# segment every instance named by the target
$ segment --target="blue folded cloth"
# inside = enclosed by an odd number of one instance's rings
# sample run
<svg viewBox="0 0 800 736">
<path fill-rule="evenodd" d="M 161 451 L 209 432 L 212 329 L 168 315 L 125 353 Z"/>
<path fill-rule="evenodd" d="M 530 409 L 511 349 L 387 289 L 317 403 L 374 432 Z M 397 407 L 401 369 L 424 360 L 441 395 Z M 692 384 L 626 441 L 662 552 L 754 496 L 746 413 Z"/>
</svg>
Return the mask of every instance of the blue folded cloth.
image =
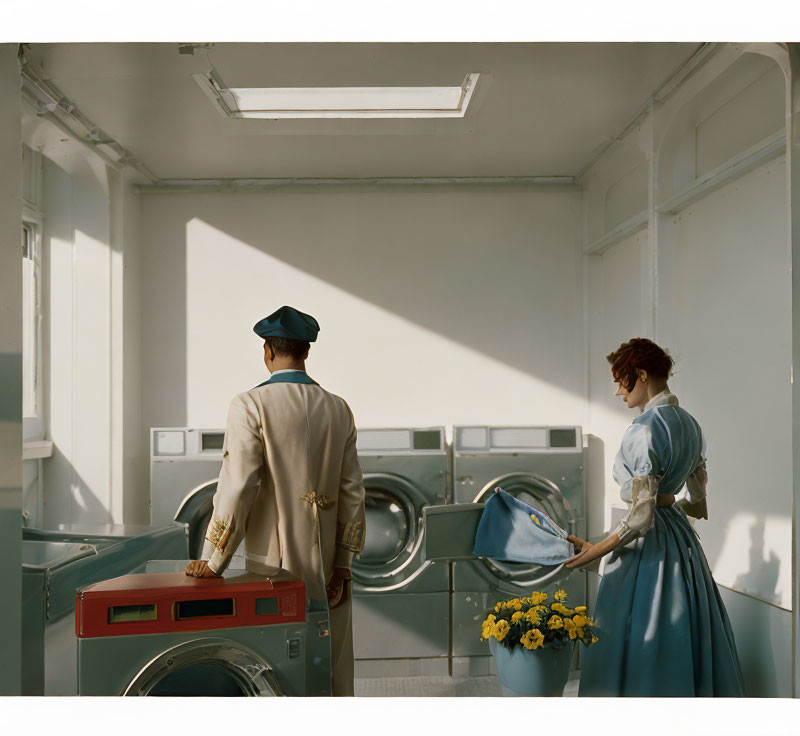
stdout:
<svg viewBox="0 0 800 736">
<path fill-rule="evenodd" d="M 565 539 L 569 535 L 541 511 L 521 501 L 500 488 L 496 488 L 494 493 L 487 502 L 477 528 L 473 552 L 477 556 L 512 562 L 528 562 L 548 566 L 561 564 L 575 555 L 573 545 Z"/>
</svg>

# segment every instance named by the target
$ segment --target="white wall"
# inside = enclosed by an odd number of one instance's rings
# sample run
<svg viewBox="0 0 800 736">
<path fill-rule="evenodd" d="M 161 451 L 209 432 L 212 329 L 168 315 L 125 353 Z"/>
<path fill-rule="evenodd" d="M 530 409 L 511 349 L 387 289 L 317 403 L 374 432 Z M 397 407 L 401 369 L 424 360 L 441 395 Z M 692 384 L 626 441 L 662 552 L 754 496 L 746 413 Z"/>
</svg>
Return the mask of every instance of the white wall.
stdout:
<svg viewBox="0 0 800 736">
<path fill-rule="evenodd" d="M 699 525 L 705 550 L 718 582 L 785 608 L 791 609 L 791 539 L 792 485 L 791 414 L 791 298 L 786 225 L 786 162 L 779 160 L 767 164 L 703 198 L 668 223 L 671 247 L 660 250 L 660 257 L 673 263 L 660 270 L 659 334 L 678 363 L 672 387 L 704 428 L 708 444 L 709 494 L 709 523 Z"/>
<path fill-rule="evenodd" d="M 76 168 L 70 174 L 47 158 L 44 163 L 44 208 L 46 219 L 43 242 L 44 308 L 43 334 L 44 352 L 44 400 L 48 438 L 54 442 L 54 454 L 44 463 L 45 525 L 78 522 L 110 522 L 110 363 L 111 359 L 109 293 L 110 257 L 107 193 L 89 166 Z"/>
<path fill-rule="evenodd" d="M 53 456 L 42 460 L 44 493 L 43 517 L 34 522 L 49 527 L 63 523 L 134 523 L 147 515 L 135 506 L 147 477 L 140 425 L 138 262 L 138 194 L 128 173 L 114 171 L 95 154 L 25 106 L 23 110 L 23 140 L 43 155 L 41 207 L 42 220 L 42 400 L 45 438 L 53 442 Z"/>
<path fill-rule="evenodd" d="M 224 194 L 142 194 L 143 389 L 145 426 L 222 426 L 231 396 L 265 380 L 261 341 L 251 330 L 256 321 L 286 303 L 316 315 L 322 332 L 310 355 L 308 370 L 324 387 L 348 399 L 360 427 L 467 423 L 581 423 L 583 404 L 582 312 L 579 249 L 579 197 L 576 191 L 539 191 L 531 188 L 473 189 L 415 187 L 402 189 L 332 189 Z"/>
<path fill-rule="evenodd" d="M 619 496 L 609 474 L 622 431 L 634 417 L 616 405 L 604 355 L 625 339 L 639 335 L 654 338 L 677 360 L 670 387 L 703 427 L 708 440 L 709 520 L 695 524 L 716 580 L 721 585 L 736 636 L 748 695 L 788 695 L 792 663 L 785 649 L 791 640 L 792 573 L 791 314 L 785 161 L 779 137 L 785 133 L 784 76 L 771 59 L 725 47 L 589 171 L 584 180 L 584 247 L 598 252 L 587 256 L 588 428 L 604 451 L 604 474 L 594 468 L 589 481 L 590 511 L 604 504 L 603 527 L 612 526 L 608 508 Z M 603 241 L 623 218 L 609 217 L 608 202 L 619 208 L 619 197 L 606 196 L 621 176 L 630 197 L 639 202 L 645 219 L 629 223 L 628 236 Z M 755 618 L 759 620 L 759 637 L 770 645 L 758 646 L 751 632 Z M 596 534 L 599 518 L 595 516 L 589 526 Z"/>
<path fill-rule="evenodd" d="M 624 239 L 602 254 L 587 256 L 588 282 L 588 367 L 589 390 L 588 427 L 595 450 L 592 455 L 588 487 L 588 503 L 589 535 L 595 537 L 611 527 L 611 506 L 624 506 L 619 497 L 619 489 L 612 477 L 613 464 L 622 435 L 636 415 L 616 395 L 616 389 L 606 357 L 623 342 L 641 334 L 642 301 L 639 276 L 642 250 L 648 234 L 641 231 Z"/>
</svg>

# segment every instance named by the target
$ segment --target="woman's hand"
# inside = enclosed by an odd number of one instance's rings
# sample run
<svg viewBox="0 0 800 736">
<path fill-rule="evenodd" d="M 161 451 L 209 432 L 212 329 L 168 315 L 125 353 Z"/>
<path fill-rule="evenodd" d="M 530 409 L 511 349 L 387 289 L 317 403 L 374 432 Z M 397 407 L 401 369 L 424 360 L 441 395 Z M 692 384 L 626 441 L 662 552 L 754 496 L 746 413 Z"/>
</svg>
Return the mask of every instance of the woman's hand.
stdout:
<svg viewBox="0 0 800 736">
<path fill-rule="evenodd" d="M 569 535 L 566 540 L 573 544 L 577 552 L 580 553 L 586 545 L 590 546 L 588 542 L 574 535 Z"/>
<path fill-rule="evenodd" d="M 618 534 L 614 533 L 597 544 L 592 544 L 576 537 L 568 537 L 568 541 L 570 541 L 578 547 L 577 541 L 581 543 L 580 548 L 580 552 L 575 556 L 566 562 L 566 567 L 571 568 L 583 566 L 608 553 L 618 546 L 620 541 Z"/>
</svg>

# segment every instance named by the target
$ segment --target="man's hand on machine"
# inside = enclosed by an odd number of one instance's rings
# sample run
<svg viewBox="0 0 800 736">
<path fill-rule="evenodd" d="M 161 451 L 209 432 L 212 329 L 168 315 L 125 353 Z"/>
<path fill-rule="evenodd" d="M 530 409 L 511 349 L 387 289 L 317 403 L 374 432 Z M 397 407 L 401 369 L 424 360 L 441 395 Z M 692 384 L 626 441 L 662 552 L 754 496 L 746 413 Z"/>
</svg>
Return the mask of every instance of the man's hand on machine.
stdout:
<svg viewBox="0 0 800 736">
<path fill-rule="evenodd" d="M 333 574 L 326 588 L 329 608 L 335 608 L 341 602 L 344 591 L 344 585 L 345 581 L 351 579 L 351 571 L 346 568 L 338 568 L 334 568 Z"/>
<path fill-rule="evenodd" d="M 189 562 L 184 571 L 187 576 L 202 578 L 218 577 L 218 575 L 211 571 L 206 560 L 194 560 Z"/>
</svg>

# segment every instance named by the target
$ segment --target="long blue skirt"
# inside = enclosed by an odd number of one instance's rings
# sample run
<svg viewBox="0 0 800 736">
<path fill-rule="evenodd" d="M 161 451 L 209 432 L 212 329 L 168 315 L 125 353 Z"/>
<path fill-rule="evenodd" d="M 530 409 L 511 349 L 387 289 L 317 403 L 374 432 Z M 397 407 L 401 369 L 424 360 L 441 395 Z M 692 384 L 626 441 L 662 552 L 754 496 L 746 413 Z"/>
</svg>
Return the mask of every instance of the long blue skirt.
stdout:
<svg viewBox="0 0 800 736">
<path fill-rule="evenodd" d="M 742 679 L 732 631 L 727 614 L 698 538 L 683 512 L 674 506 L 656 509 L 653 527 L 644 536 L 612 553 L 600 585 L 594 618 L 597 623 L 597 643 L 581 651 L 580 696 L 679 696 L 743 696 Z"/>
</svg>

